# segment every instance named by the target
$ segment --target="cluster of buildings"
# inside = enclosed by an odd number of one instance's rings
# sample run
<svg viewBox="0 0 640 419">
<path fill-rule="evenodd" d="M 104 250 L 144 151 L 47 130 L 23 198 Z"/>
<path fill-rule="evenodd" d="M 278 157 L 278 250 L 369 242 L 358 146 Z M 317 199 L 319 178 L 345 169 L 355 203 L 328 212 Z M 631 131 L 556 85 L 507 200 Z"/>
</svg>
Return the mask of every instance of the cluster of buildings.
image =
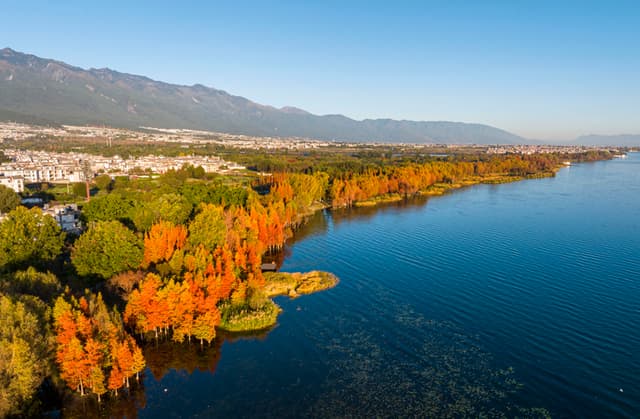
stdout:
<svg viewBox="0 0 640 419">
<path fill-rule="evenodd" d="M 578 153 L 593 150 L 611 150 L 611 146 L 606 148 L 594 146 L 572 145 L 496 145 L 487 147 L 487 153 L 492 154 L 520 154 L 527 155 L 543 153 L 553 153 L 557 152 L 570 153 Z"/>
<path fill-rule="evenodd" d="M 7 186 L 18 192 L 24 192 L 24 184 L 35 183 L 67 183 L 82 182 L 93 177 L 98 173 L 108 173 L 114 176 L 145 172 L 160 174 L 165 173 L 170 170 L 177 170 L 186 165 L 200 166 L 207 172 L 216 172 L 220 173 L 244 169 L 244 167 L 215 156 L 182 156 L 178 157 L 148 156 L 126 159 L 119 156 L 109 157 L 91 155 L 83 153 L 57 153 L 41 151 L 4 149 L 3 154 L 11 161 L 0 164 L 0 184 Z"/>
<path fill-rule="evenodd" d="M 25 184 L 33 183 L 80 182 L 85 180 L 84 167 L 89 163 L 88 156 L 75 154 L 65 155 L 61 153 L 51 153 L 36 151 L 25 151 L 6 149 L 2 152 L 11 161 L 0 164 L 0 183 L 13 189 L 17 192 L 23 192 Z"/>
<path fill-rule="evenodd" d="M 314 149 L 336 145 L 334 142 L 295 137 L 264 137 L 196 130 L 182 129 L 167 129 L 148 127 L 140 127 L 138 131 L 110 127 L 78 126 L 65 125 L 58 127 L 45 127 L 7 122 L 0 122 L 0 143 L 10 140 L 17 141 L 39 138 L 51 138 L 62 139 L 66 138 L 99 140 L 103 141 L 107 147 L 121 140 L 144 142 L 180 143 L 186 145 L 214 144 L 236 148 L 291 149 Z"/>
</svg>

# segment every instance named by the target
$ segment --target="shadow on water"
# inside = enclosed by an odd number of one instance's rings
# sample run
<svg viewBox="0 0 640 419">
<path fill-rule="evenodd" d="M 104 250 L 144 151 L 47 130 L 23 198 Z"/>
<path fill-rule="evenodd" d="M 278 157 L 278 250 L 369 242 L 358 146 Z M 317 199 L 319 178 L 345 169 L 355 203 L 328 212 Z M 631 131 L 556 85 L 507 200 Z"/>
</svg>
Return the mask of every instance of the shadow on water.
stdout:
<svg viewBox="0 0 640 419">
<path fill-rule="evenodd" d="M 196 370 L 204 372 L 206 371 L 214 373 L 220 358 L 220 349 L 222 345 L 222 339 L 215 339 L 210 345 L 206 344 L 201 346 L 199 342 L 194 341 L 190 342 L 177 343 L 170 341 L 162 341 L 158 343 L 150 342 L 143 346 L 143 352 L 147 365 L 147 369 L 154 380 L 159 381 L 171 370 L 182 371 L 192 375 Z"/>
<path fill-rule="evenodd" d="M 178 343 L 168 340 L 156 342 L 150 341 L 143 346 L 143 352 L 147 365 L 147 371 L 151 373 L 151 377 L 156 381 L 161 381 L 170 370 L 181 371 L 192 374 L 196 371 L 214 373 L 220 360 L 222 347 L 225 342 L 231 343 L 243 340 L 264 340 L 272 328 L 259 331 L 231 333 L 218 330 L 218 336 L 209 344 L 205 343 L 202 345 L 197 341 Z"/>
<path fill-rule="evenodd" d="M 139 410 L 146 406 L 146 395 L 143 383 L 144 379 L 142 374 L 139 383 L 132 379 L 131 388 L 120 391 L 117 398 L 105 395 L 101 403 L 98 403 L 97 398 L 93 396 L 78 397 L 75 393 L 67 396 L 63 403 L 64 406 L 61 412 L 61 416 L 65 418 L 75 418 L 79 419 L 90 418 L 137 418 Z"/>
<path fill-rule="evenodd" d="M 219 332 L 217 338 L 210 344 L 200 345 L 198 341 L 176 343 L 169 340 L 147 341 L 142 346 L 143 352 L 147 365 L 145 372 L 140 377 L 139 382 L 132 378 L 130 389 L 123 388 L 116 397 L 110 394 L 104 395 L 102 402 L 98 403 L 97 398 L 92 395 L 83 397 L 79 397 L 76 393 L 69 393 L 63 402 L 62 417 L 69 418 L 137 418 L 139 410 L 145 408 L 147 403 L 144 383 L 150 379 L 158 383 L 171 371 L 192 375 L 195 371 L 214 374 L 221 357 L 221 347 L 226 342 L 235 342 L 243 340 L 264 340 L 271 329 L 258 332 L 232 333 Z"/>
</svg>

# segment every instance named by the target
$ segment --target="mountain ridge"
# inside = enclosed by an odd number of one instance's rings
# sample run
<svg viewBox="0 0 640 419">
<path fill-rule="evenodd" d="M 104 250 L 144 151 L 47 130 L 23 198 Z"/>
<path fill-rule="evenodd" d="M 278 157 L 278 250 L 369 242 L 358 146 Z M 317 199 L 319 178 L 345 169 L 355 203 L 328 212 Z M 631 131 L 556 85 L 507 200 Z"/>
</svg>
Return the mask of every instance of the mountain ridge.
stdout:
<svg viewBox="0 0 640 419">
<path fill-rule="evenodd" d="M 222 90 L 200 84 L 188 85 L 174 84 L 154 80 L 146 76 L 124 73 L 108 68 L 81 68 L 57 60 L 43 58 L 6 48 L 0 50 L 0 119 L 5 115 L 63 124 L 88 125 L 104 125 L 136 129 L 142 126 L 193 129 L 260 136 L 303 137 L 330 140 L 423 143 L 461 143 L 494 144 L 538 143 L 501 129 L 484 124 L 443 121 L 424 121 L 396 120 L 387 118 L 355 120 L 342 115 L 315 115 L 297 107 L 287 106 L 281 108 L 260 104 Z"/>
</svg>

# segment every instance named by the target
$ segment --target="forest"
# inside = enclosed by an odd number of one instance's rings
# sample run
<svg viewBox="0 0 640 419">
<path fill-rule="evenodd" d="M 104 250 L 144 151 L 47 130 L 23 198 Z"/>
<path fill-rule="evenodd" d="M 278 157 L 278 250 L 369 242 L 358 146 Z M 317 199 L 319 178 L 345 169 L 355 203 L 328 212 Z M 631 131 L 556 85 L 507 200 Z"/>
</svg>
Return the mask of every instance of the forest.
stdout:
<svg viewBox="0 0 640 419">
<path fill-rule="evenodd" d="M 413 195 L 439 193 L 450 188 L 481 182 L 513 181 L 529 177 L 552 176 L 564 160 L 587 160 L 609 158 L 609 154 L 581 155 L 542 154 L 489 156 L 468 155 L 387 161 L 379 156 L 352 157 L 284 154 L 254 154 L 254 171 L 235 178 L 208 174 L 191 166 L 150 178 L 111 178 L 107 175 L 97 176 L 91 184 L 92 196 L 81 208 L 85 230 L 78 236 L 64 233 L 52 218 L 37 208 L 22 207 L 15 193 L 0 186 L 0 210 L 4 215 L 0 227 L 0 416 L 33 415 L 48 407 L 43 394 L 55 394 L 54 399 L 86 397 L 117 399 L 135 387 L 149 363 L 143 347 L 149 343 L 193 345 L 204 348 L 215 344 L 218 331 L 261 330 L 276 324 L 279 309 L 266 293 L 267 281 L 262 270 L 263 258 L 278 253 L 308 216 L 317 210 L 345 208 L 386 197 L 409 200 Z"/>
</svg>

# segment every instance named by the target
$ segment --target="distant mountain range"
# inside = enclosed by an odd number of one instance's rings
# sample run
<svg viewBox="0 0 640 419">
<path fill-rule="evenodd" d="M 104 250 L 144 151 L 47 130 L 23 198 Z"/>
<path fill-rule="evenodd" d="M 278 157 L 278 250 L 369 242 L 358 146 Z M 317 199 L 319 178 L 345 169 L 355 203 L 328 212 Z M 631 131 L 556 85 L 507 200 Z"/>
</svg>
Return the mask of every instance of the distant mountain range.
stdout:
<svg viewBox="0 0 640 419">
<path fill-rule="evenodd" d="M 584 145 L 598 145 L 605 146 L 609 145 L 626 146 L 640 146 L 640 134 L 636 135 L 631 134 L 615 135 L 596 135 L 592 134 L 579 137 L 571 142 L 574 143 Z"/>
<path fill-rule="evenodd" d="M 294 107 L 276 108 L 256 103 L 242 97 L 202 85 L 184 86 L 155 81 L 146 77 L 122 73 L 108 69 L 83 69 L 58 61 L 46 59 L 5 48 L 0 51 L 0 119 L 37 124 L 53 123 L 83 125 L 104 125 L 134 129 L 143 126 L 162 128 L 184 128 L 259 136 L 302 137 L 330 140 L 435 143 L 509 144 L 536 142 L 488 125 L 441 121 L 414 121 L 383 119 L 354 120 L 342 115 L 315 115 Z"/>
</svg>

